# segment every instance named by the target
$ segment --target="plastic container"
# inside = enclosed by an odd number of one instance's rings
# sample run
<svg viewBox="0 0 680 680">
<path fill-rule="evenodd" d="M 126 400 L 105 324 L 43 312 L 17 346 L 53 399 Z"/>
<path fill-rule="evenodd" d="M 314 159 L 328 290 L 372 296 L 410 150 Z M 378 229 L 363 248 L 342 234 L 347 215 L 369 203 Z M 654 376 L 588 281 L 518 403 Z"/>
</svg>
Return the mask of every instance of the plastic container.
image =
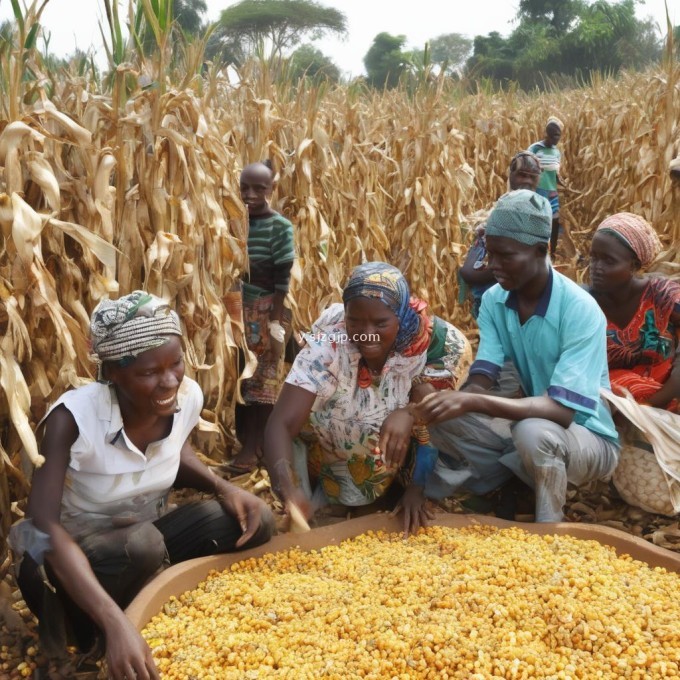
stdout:
<svg viewBox="0 0 680 680">
<path fill-rule="evenodd" d="M 391 517 L 385 513 L 378 513 L 318 528 L 303 534 L 279 534 L 268 543 L 250 550 L 190 560 L 168 568 L 143 588 L 126 610 L 127 616 L 140 631 L 172 595 L 177 596 L 196 587 L 207 575 L 210 570 L 223 570 L 236 561 L 297 547 L 309 550 L 337 543 L 370 530 L 396 532 L 403 530 L 401 517 Z M 530 533 L 567 535 L 586 540 L 596 540 L 602 544 L 611 546 L 620 554 L 626 554 L 653 567 L 658 566 L 680 574 L 680 555 L 613 528 L 589 524 L 565 523 L 517 523 L 486 516 L 440 513 L 430 524 L 451 527 L 461 527 L 476 524 L 490 525 L 500 527 L 518 526 Z"/>
</svg>

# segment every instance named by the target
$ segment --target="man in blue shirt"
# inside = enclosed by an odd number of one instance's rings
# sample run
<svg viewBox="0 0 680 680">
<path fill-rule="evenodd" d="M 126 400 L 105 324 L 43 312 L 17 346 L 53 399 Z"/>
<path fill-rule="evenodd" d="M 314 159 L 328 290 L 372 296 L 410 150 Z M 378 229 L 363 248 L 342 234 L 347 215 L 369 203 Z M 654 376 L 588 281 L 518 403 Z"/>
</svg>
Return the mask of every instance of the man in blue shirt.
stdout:
<svg viewBox="0 0 680 680">
<path fill-rule="evenodd" d="M 605 338 L 605 319 L 599 307 L 588 293 L 553 269 L 547 256 L 553 215 L 548 200 L 528 190 L 516 190 L 501 197 L 486 224 L 488 264 L 498 283 L 484 294 L 479 315 L 480 345 L 467 382 L 460 391 L 443 391 L 426 396 L 412 411 L 417 420 L 430 426 L 431 441 L 441 452 L 434 469 L 428 476 L 424 491 L 429 497 L 444 497 L 462 485 L 477 493 L 485 493 L 507 482 L 515 474 L 536 490 L 536 522 L 562 521 L 568 482 L 578 485 L 593 479 L 609 477 L 618 462 L 618 438 L 609 410 L 600 396 L 600 388 L 609 388 Z M 493 393 L 496 380 L 505 361 L 511 361 L 517 369 L 524 397 L 510 399 Z"/>
</svg>

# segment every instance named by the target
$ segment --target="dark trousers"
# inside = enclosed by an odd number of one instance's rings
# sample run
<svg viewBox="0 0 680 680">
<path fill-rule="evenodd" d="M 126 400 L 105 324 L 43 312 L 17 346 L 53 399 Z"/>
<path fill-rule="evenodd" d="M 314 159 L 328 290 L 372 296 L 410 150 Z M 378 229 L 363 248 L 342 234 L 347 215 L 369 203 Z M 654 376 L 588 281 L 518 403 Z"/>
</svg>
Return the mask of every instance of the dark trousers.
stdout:
<svg viewBox="0 0 680 680">
<path fill-rule="evenodd" d="M 235 544 L 242 534 L 238 521 L 224 510 L 217 500 L 188 503 L 152 522 L 143 522 L 86 537 L 79 543 L 101 585 L 121 608 L 125 608 L 149 579 L 163 567 L 194 558 L 235 551 Z M 39 620 L 41 641 L 49 653 L 56 653 L 68 643 L 74 643 L 84 652 L 94 645 L 98 631 L 93 621 L 72 600 L 46 561 L 45 572 L 54 591 L 45 582 L 42 571 L 29 555 L 25 554 L 18 574 L 17 581 L 27 605 Z M 263 517 L 260 527 L 248 543 L 238 549 L 252 548 L 269 540 L 274 528 L 273 516 L 268 511 Z"/>
</svg>

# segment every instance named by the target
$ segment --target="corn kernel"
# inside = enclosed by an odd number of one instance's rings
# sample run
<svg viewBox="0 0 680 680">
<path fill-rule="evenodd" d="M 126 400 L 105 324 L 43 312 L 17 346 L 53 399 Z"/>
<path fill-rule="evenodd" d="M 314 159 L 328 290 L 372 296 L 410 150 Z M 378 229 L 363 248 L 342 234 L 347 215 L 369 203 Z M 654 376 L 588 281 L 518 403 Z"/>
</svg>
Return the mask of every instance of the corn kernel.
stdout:
<svg viewBox="0 0 680 680">
<path fill-rule="evenodd" d="M 596 542 L 565 536 L 542 536 L 514 528 L 500 530 L 486 525 L 455 529 L 433 526 L 404 542 L 400 535 L 374 532 L 313 552 L 293 550 L 242 561 L 220 573 L 212 572 L 198 588 L 171 600 L 143 631 L 165 680 L 193 677 L 245 678 L 381 678 L 560 678 L 677 677 L 680 660 L 680 575 L 653 569 Z"/>
</svg>

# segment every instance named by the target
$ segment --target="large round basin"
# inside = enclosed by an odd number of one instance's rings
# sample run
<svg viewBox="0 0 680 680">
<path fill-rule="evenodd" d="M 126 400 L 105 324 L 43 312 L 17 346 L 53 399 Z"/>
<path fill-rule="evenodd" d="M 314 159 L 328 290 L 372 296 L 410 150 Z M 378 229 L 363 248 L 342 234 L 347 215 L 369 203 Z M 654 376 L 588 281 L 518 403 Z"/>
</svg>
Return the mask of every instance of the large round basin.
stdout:
<svg viewBox="0 0 680 680">
<path fill-rule="evenodd" d="M 127 615 L 140 631 L 172 595 L 177 596 L 196 587 L 207 575 L 210 570 L 222 570 L 240 560 L 289 549 L 298 546 L 303 549 L 310 550 L 337 543 L 370 530 L 402 531 L 402 519 L 385 513 L 378 513 L 318 528 L 303 534 L 281 534 L 276 536 L 267 544 L 245 551 L 189 560 L 169 568 L 144 587 L 126 610 Z M 517 523 L 486 516 L 440 513 L 431 524 L 449 527 L 461 527 L 476 523 L 501 527 L 518 526 L 531 533 L 567 535 L 586 540 L 594 540 L 612 547 L 620 554 L 627 554 L 654 567 L 662 567 L 680 574 L 680 555 L 657 546 L 616 529 L 590 524 L 564 523 Z"/>
</svg>

